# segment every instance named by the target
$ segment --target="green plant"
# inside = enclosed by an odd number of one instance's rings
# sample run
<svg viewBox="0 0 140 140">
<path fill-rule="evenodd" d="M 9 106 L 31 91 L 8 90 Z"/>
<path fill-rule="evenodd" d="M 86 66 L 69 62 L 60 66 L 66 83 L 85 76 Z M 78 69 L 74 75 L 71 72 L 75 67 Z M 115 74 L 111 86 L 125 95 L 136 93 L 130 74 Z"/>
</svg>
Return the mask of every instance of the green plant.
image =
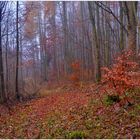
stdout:
<svg viewBox="0 0 140 140">
<path fill-rule="evenodd" d="M 108 105 L 112 105 L 114 103 L 120 102 L 120 98 L 119 95 L 107 95 L 104 100 L 105 104 Z"/>
<path fill-rule="evenodd" d="M 85 125 L 88 130 L 92 129 L 94 127 L 92 119 L 87 119 L 89 120 L 85 120 Z"/>
<path fill-rule="evenodd" d="M 140 105 L 137 105 L 137 109 L 140 110 Z"/>
<path fill-rule="evenodd" d="M 87 138 L 87 134 L 85 132 L 81 131 L 70 131 L 72 132 L 68 132 L 65 137 L 67 139 L 83 139 Z"/>
</svg>

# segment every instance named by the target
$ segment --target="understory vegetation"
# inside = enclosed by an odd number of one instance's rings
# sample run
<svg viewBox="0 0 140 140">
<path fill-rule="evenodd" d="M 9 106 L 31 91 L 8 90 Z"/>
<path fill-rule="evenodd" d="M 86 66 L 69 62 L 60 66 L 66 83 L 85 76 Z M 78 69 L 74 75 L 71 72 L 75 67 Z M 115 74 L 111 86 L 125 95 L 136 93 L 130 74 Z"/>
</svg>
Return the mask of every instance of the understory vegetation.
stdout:
<svg viewBox="0 0 140 140">
<path fill-rule="evenodd" d="M 11 107 L 4 106 L 4 104 L 0 106 L 1 111 L 0 122 L 0 137 L 3 138 L 65 138 L 69 139 L 96 138 L 136 138 L 140 138 L 140 93 L 139 95 L 140 90 L 139 79 L 140 81 L 138 64 L 132 55 L 132 53 L 128 51 L 127 53 L 125 52 L 116 59 L 116 63 L 110 68 L 102 68 L 106 71 L 101 82 L 97 84 L 89 83 L 82 83 L 78 80 L 77 76 L 78 64 L 73 64 L 74 70 L 75 70 L 71 80 L 71 84 L 63 85 L 56 87 L 55 90 L 53 88 L 47 89 L 45 85 L 43 90 L 41 90 L 38 98 L 28 101 L 20 103 L 19 102 Z"/>
<path fill-rule="evenodd" d="M 0 1 L 0 139 L 92 139 L 140 139 L 140 21 L 140 3 L 137 1 L 76 1 Z"/>
<path fill-rule="evenodd" d="M 95 94 L 91 92 L 90 88 L 94 84 L 84 86 L 84 89 L 79 90 L 69 87 L 71 92 L 66 91 L 69 89 L 60 89 L 51 94 L 51 92 L 45 97 L 34 99 L 30 101 L 22 103 L 18 103 L 10 108 L 9 111 L 5 106 L 1 105 L 0 108 L 1 112 L 0 121 L 0 137 L 3 138 L 67 138 L 69 139 L 74 138 L 78 139 L 79 138 L 122 138 L 126 139 L 127 138 L 140 138 L 140 94 L 139 96 L 140 89 L 135 89 L 129 94 L 129 98 L 133 98 L 133 105 L 129 106 L 125 104 L 121 107 L 119 103 L 115 98 L 106 98 L 107 96 L 103 94 L 99 93 Z M 110 104 L 106 104 L 107 101 Z"/>
</svg>

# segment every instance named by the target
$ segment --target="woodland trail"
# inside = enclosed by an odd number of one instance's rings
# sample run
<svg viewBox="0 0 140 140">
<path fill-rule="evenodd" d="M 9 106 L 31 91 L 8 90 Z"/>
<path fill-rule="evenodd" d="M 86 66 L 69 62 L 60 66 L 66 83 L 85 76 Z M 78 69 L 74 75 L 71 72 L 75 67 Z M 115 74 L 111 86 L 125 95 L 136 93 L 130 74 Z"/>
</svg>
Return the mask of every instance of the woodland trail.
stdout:
<svg viewBox="0 0 140 140">
<path fill-rule="evenodd" d="M 86 95 L 82 93 L 53 93 L 44 97 L 36 99 L 31 99 L 33 100 L 23 103 L 19 103 L 11 108 L 11 113 L 9 114 L 8 110 L 6 113 L 6 108 L 3 106 L 1 106 L 1 110 L 0 123 L 0 137 L 3 138 L 36 138 L 40 137 L 40 132 L 37 127 L 36 125 L 41 124 L 48 118 L 51 118 L 51 115 L 53 115 L 57 113 L 63 114 L 68 114 L 70 110 L 78 108 L 87 104 L 89 97 Z"/>
<path fill-rule="evenodd" d="M 0 121 L 0 138 L 44 138 L 104 138 L 140 138 L 140 120 L 139 94 L 135 94 L 136 102 L 134 106 L 130 107 L 125 111 L 116 104 L 112 106 L 106 106 L 104 100 L 104 95 L 100 95 L 100 99 L 98 94 L 87 94 L 86 90 L 83 92 L 76 90 L 72 92 L 61 91 L 59 92 L 52 92 L 45 90 L 43 92 L 43 95 L 45 91 L 48 95 L 42 97 L 18 104 L 11 107 L 11 113 L 5 112 L 6 110 L 1 104 L 0 108 L 1 112 Z"/>
</svg>

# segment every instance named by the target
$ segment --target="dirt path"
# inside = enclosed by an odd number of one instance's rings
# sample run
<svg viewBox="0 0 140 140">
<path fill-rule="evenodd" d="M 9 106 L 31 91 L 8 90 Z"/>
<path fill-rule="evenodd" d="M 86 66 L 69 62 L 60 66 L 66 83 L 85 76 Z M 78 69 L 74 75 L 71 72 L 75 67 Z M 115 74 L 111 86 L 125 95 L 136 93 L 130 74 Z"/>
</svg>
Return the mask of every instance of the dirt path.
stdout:
<svg viewBox="0 0 140 140">
<path fill-rule="evenodd" d="M 48 94 L 41 98 L 34 99 L 27 102 L 19 103 L 12 107 L 10 115 L 3 106 L 0 106 L 0 113 L 4 115 L 0 115 L 0 138 L 27 138 L 25 139 L 34 138 L 66 138 L 67 134 L 76 133 L 80 134 L 85 135 L 89 138 L 113 138 L 111 139 L 118 138 L 134 138 L 132 137 L 140 138 L 139 131 L 140 133 L 140 126 L 139 99 L 135 105 L 130 107 L 124 112 L 124 109 L 116 106 L 117 104 L 113 106 L 107 106 L 100 100 L 104 98 L 98 94 L 92 94 L 92 97 L 86 94 L 88 92 L 81 92 L 77 90 L 77 92 L 52 92 L 44 91 Z M 137 99 L 136 94 L 134 97 Z M 138 95 L 139 98 L 139 92 Z"/>
<path fill-rule="evenodd" d="M 12 110 L 12 114 L 5 113 L 5 115 L 1 116 L 0 119 L 1 120 L 0 125 L 0 137 L 3 138 L 17 138 L 18 136 L 21 137 L 21 136 L 25 138 L 35 138 L 38 136 L 34 133 L 40 133 L 37 131 L 39 131 L 36 125 L 42 123 L 52 115 L 56 113 L 56 112 L 60 112 L 60 114 L 66 114 L 68 113 L 70 109 L 86 105 L 87 101 L 88 103 L 88 98 L 85 94 L 81 93 L 53 93 L 55 94 L 50 94 L 45 97 L 36 99 L 34 99 L 26 103 L 20 103 L 13 107 Z"/>
</svg>

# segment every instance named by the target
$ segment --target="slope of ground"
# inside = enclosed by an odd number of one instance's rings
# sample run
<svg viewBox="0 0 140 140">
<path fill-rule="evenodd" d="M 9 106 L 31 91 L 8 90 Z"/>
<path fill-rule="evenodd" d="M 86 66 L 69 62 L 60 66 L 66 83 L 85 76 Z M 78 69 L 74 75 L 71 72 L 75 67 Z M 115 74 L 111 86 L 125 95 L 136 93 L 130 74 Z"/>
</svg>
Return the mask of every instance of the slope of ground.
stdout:
<svg viewBox="0 0 140 140">
<path fill-rule="evenodd" d="M 72 92 L 58 92 L 50 93 L 46 96 L 42 98 L 34 99 L 28 102 L 24 103 L 19 103 L 11 108 L 10 112 L 7 112 L 5 108 L 1 106 L 0 127 L 0 138 L 140 138 L 140 107 L 138 91 L 135 94 L 135 101 L 136 103 L 132 106 L 125 109 L 120 107 L 116 104 L 112 106 L 106 106 L 104 103 L 104 96 L 98 93 L 92 94 L 87 93 L 85 89 L 83 92 L 77 90 Z"/>
</svg>

